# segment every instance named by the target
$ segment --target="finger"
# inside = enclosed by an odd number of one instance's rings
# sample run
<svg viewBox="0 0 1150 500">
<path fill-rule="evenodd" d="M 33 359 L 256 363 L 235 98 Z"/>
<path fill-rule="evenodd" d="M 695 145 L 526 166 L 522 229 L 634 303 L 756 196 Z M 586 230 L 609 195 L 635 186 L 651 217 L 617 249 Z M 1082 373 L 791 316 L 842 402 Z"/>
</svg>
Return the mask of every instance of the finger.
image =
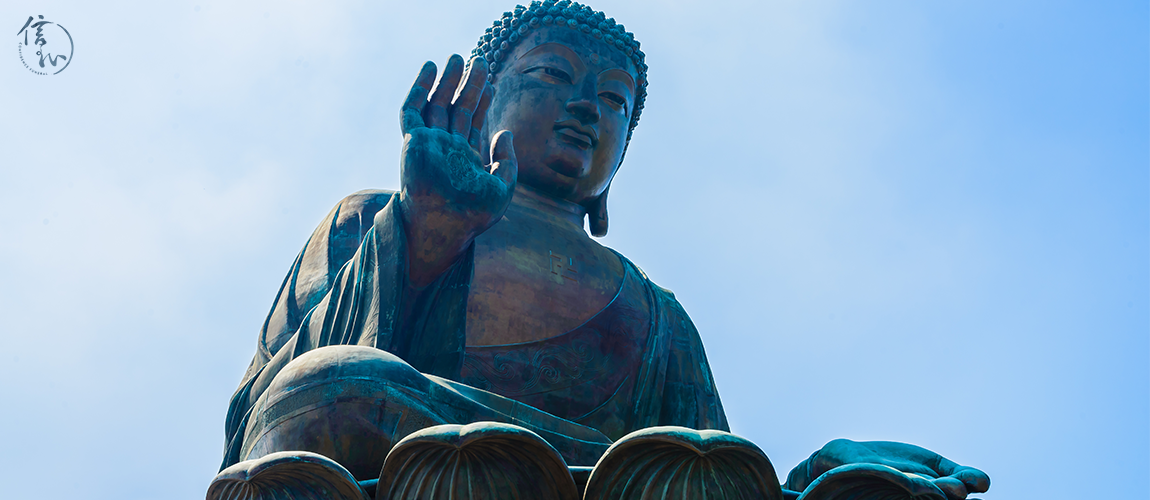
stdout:
<svg viewBox="0 0 1150 500">
<path fill-rule="evenodd" d="M 945 493 L 948 500 L 962 500 L 966 499 L 968 492 L 962 482 L 951 477 L 944 477 L 933 480 L 933 484 Z"/>
<path fill-rule="evenodd" d="M 452 104 L 450 132 L 460 134 L 466 138 L 470 136 L 472 118 L 478 103 L 482 97 L 486 83 L 488 69 L 486 61 L 482 58 L 477 57 L 472 59 L 470 66 L 467 71 L 466 77 L 458 90 L 456 98 Z"/>
<path fill-rule="evenodd" d="M 423 117 L 427 127 L 446 129 L 448 125 L 448 109 L 453 95 L 462 76 L 463 68 L 462 58 L 458 55 L 451 55 L 424 111 Z"/>
<path fill-rule="evenodd" d="M 485 86 L 480 100 L 472 117 L 469 139 L 469 143 L 474 150 L 478 152 L 480 149 L 482 141 L 482 131 L 484 124 L 486 114 L 493 96 L 493 89 L 491 85 Z"/>
<path fill-rule="evenodd" d="M 986 473 L 978 469 L 971 467 L 960 467 L 960 469 L 950 476 L 962 482 L 968 491 L 972 493 L 982 493 L 988 491 L 990 484 L 990 478 Z"/>
<path fill-rule="evenodd" d="M 491 166 L 490 173 L 500 179 L 508 186 L 513 186 L 516 181 L 517 175 L 517 161 L 515 155 L 513 143 L 513 136 L 510 131 L 504 130 L 496 134 L 492 141 L 491 154 Z"/>
<path fill-rule="evenodd" d="M 841 442 L 845 441 L 849 444 L 845 446 L 855 445 L 855 443 L 845 440 L 836 440 L 829 443 L 809 458 L 807 462 L 810 479 L 812 481 L 827 472 L 848 462 L 835 452 L 852 451 L 851 449 L 843 450 L 844 446 Z"/>
<path fill-rule="evenodd" d="M 436 76 L 436 65 L 429 60 L 422 67 L 401 109 L 401 130 L 405 135 L 412 129 L 424 126 L 422 111 L 427 102 L 426 100 Z"/>
</svg>

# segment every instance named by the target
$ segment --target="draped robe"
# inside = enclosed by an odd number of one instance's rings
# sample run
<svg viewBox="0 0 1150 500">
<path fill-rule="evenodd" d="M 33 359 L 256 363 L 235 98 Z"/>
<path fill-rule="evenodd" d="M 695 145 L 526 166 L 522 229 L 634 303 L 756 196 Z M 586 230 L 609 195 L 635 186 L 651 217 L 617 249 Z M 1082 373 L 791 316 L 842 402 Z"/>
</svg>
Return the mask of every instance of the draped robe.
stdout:
<svg viewBox="0 0 1150 500">
<path fill-rule="evenodd" d="M 244 459 L 244 437 L 270 381 L 290 360 L 324 346 L 355 345 L 377 348 L 396 355 L 431 380 L 480 408 L 508 416 L 508 421 L 524 425 L 551 440 L 563 439 L 588 440 L 592 433 L 608 445 L 618 432 L 609 437 L 596 431 L 494 393 L 460 383 L 466 349 L 467 301 L 474 262 L 473 245 L 427 288 L 416 292 L 407 285 L 406 239 L 398 200 L 391 191 L 367 190 L 353 194 L 339 203 L 313 233 L 289 270 L 260 333 L 255 356 L 231 400 L 226 421 L 224 468 Z M 698 429 L 729 429 L 698 332 L 672 293 L 652 283 L 638 268 L 620 255 L 625 265 L 638 272 L 647 295 L 649 327 L 635 378 L 626 382 L 630 400 L 612 407 L 626 432 L 653 426 L 674 425 Z"/>
</svg>

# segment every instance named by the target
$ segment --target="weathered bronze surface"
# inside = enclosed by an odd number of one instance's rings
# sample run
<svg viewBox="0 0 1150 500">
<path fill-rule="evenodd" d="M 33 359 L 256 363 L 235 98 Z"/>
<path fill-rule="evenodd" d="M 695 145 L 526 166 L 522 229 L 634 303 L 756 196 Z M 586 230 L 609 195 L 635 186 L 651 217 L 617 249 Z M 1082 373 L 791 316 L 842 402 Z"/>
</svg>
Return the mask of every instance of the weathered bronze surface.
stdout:
<svg viewBox="0 0 1150 500">
<path fill-rule="evenodd" d="M 221 472 L 210 485 L 207 498 L 223 500 L 365 500 L 369 498 L 351 474 L 330 459 L 315 453 L 297 451 L 293 452 L 277 452 L 231 466 Z"/>
<path fill-rule="evenodd" d="M 589 479 L 584 498 L 600 500 L 616 500 L 638 498 L 714 498 L 736 500 L 782 500 L 782 492 L 777 482 L 774 469 L 768 458 L 758 447 L 746 440 L 725 432 L 710 430 L 696 430 L 674 427 L 653 427 L 632 433 L 612 445 L 596 466 Z"/>
<path fill-rule="evenodd" d="M 289 271 L 259 336 L 257 352 L 231 403 L 227 418 L 224 469 L 209 489 L 209 498 L 261 498 L 262 491 L 291 486 L 258 484 L 259 472 L 299 485 L 304 476 L 343 485 L 360 481 L 353 493 L 385 498 L 724 498 L 792 498 L 805 489 L 807 498 L 867 498 L 868 485 L 923 483 L 953 499 L 989 488 L 989 477 L 976 469 L 960 467 L 927 450 L 897 443 L 832 442 L 792 471 L 782 491 L 767 456 L 750 442 L 731 435 L 698 332 L 672 293 L 652 283 L 633 262 L 591 239 L 608 230 L 607 197 L 644 103 L 647 84 L 645 59 L 632 35 L 611 19 L 577 4 L 551 0 L 507 13 L 482 38 L 470 62 L 452 55 L 435 85 L 438 67 L 425 63 L 401 108 L 401 191 L 365 190 L 343 199 L 313 233 Z M 895 475 L 852 464 L 887 466 Z"/>
<path fill-rule="evenodd" d="M 818 477 L 800 496 L 798 500 L 835 500 L 882 499 L 946 500 L 957 496 L 944 493 L 929 477 L 905 473 L 888 466 L 869 463 L 860 463 L 837 467 Z"/>
<path fill-rule="evenodd" d="M 378 480 L 377 495 L 382 498 L 401 500 L 427 498 L 439 498 L 454 500 L 500 500 L 513 492 L 521 498 L 544 500 L 577 500 L 582 497 L 564 461 L 548 443 L 535 433 L 512 425 L 485 422 L 465 425 L 446 425 L 433 427 L 411 434 L 398 443 L 389 455 Z"/>
</svg>

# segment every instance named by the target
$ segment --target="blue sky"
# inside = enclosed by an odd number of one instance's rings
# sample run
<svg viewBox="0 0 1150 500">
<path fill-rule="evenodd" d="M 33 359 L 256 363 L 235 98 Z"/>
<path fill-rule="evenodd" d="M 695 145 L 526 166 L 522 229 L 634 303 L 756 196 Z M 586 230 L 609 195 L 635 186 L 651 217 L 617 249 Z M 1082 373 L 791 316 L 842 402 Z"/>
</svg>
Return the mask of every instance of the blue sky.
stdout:
<svg viewBox="0 0 1150 500">
<path fill-rule="evenodd" d="M 700 2 L 594 2 L 638 35 L 651 65 L 649 102 L 611 193 L 611 232 L 604 240 L 677 295 L 701 331 L 733 430 L 761 445 L 782 475 L 831 438 L 882 439 L 917 443 L 990 473 L 994 487 L 981 498 L 1146 498 L 1150 490 L 1150 64 L 1146 2 L 834 1 Z M 486 1 L 366 2 L 13 2 L 0 5 L 0 22 L 13 34 L 29 15 L 41 14 L 72 32 L 76 54 L 66 72 L 37 76 L 23 68 L 15 50 L 0 55 L 0 301 L 0 479 L 8 498 L 43 498 L 45 489 L 82 498 L 195 498 L 203 494 L 220 461 L 226 405 L 254 350 L 255 336 L 295 252 L 336 201 L 359 188 L 398 188 L 398 106 L 422 62 L 469 51 L 485 26 L 514 3 Z"/>
</svg>

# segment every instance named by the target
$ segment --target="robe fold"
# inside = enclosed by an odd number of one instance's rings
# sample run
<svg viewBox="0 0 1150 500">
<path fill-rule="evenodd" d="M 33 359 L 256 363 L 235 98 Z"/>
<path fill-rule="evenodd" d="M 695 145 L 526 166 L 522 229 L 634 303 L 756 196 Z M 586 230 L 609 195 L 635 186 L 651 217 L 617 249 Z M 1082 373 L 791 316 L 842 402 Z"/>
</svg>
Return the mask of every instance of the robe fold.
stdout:
<svg viewBox="0 0 1150 500">
<path fill-rule="evenodd" d="M 611 440 L 594 430 L 549 414 L 546 408 L 533 408 L 491 392 L 467 386 L 459 382 L 466 351 L 467 301 L 474 262 L 473 246 L 429 286 L 418 292 L 408 287 L 405 234 L 398 200 L 391 191 L 363 190 L 344 199 L 329 214 L 311 236 L 285 278 L 259 336 L 255 356 L 229 406 L 225 434 L 225 456 L 221 469 L 241 461 L 244 438 L 256 404 L 276 374 L 292 359 L 323 346 L 354 345 L 373 347 L 395 354 L 424 375 L 483 408 L 536 431 L 550 440 L 562 435 L 586 442 L 595 434 L 608 444 Z M 665 424 L 700 429 L 729 430 L 698 331 L 671 292 L 656 285 L 639 271 L 648 297 L 650 324 L 646 344 L 631 394 L 632 399 L 620 416 L 629 431 Z M 625 266 L 638 267 L 620 255 Z"/>
</svg>

